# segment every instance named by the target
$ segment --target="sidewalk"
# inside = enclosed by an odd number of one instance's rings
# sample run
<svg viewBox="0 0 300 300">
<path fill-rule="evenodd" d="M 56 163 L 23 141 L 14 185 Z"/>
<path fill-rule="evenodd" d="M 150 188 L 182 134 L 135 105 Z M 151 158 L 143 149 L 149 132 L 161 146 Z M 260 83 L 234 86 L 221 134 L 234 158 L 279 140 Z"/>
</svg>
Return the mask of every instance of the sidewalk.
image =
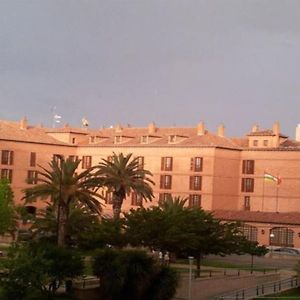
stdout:
<svg viewBox="0 0 300 300">
<path fill-rule="evenodd" d="M 207 267 L 203 267 L 203 271 L 208 269 L 212 269 L 221 275 L 209 277 L 193 278 L 191 284 L 191 300 L 211 300 L 216 296 L 230 291 L 249 288 L 257 285 L 275 281 L 282 279 L 289 278 L 296 273 L 292 271 L 287 271 L 283 270 L 277 273 L 273 272 L 273 273 L 264 274 L 263 272 L 256 272 L 252 274 L 248 271 L 240 271 L 240 275 L 237 275 L 237 270 L 233 269 L 231 274 L 223 275 L 223 269 Z M 183 300 L 187 299 L 189 282 L 189 278 L 188 273 L 183 273 L 185 274 L 181 274 L 181 281 L 176 294 L 173 300 Z M 182 265 L 178 267 L 187 268 L 187 265 Z"/>
</svg>

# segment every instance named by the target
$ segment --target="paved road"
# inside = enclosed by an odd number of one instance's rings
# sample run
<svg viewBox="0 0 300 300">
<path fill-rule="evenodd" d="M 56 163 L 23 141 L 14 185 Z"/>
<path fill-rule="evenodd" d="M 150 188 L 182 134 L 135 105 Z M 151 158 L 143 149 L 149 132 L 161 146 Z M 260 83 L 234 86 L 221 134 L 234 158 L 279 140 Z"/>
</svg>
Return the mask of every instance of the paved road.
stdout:
<svg viewBox="0 0 300 300">
<path fill-rule="evenodd" d="M 254 260 L 254 265 L 255 265 L 268 268 L 275 268 L 287 270 L 293 270 L 298 261 L 300 261 L 300 255 L 298 256 L 293 256 L 273 255 L 273 257 L 272 258 L 268 257 L 255 257 Z M 222 261 L 230 263 L 241 264 L 251 264 L 251 256 L 249 255 L 231 255 L 224 257 L 223 257 L 212 255 L 206 257 L 206 259 L 211 260 L 218 261 Z"/>
</svg>

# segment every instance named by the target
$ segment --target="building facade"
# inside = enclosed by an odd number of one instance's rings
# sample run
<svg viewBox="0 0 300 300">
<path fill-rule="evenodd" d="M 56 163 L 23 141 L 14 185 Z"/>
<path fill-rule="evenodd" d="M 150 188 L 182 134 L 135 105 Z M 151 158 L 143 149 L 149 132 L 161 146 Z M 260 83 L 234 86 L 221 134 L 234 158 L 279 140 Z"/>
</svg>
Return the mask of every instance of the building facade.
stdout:
<svg viewBox="0 0 300 300">
<path fill-rule="evenodd" d="M 281 133 L 279 124 L 275 123 L 271 130 L 260 130 L 256 125 L 244 138 L 226 138 L 224 125 L 220 125 L 215 133 L 209 132 L 202 121 L 193 128 L 168 127 L 161 128 L 152 123 L 145 128 L 125 127 L 118 125 L 113 128 L 104 128 L 97 130 L 85 128 L 72 128 L 68 126 L 51 129 L 38 126 L 30 126 L 25 118 L 18 122 L 0 121 L 1 176 L 10 179 L 16 202 L 20 203 L 23 196 L 22 190 L 37 183 L 37 172 L 40 166 L 46 167 L 55 155 L 72 156 L 81 159 L 80 169 L 82 170 L 97 164 L 103 159 L 107 159 L 114 153 L 130 153 L 139 158 L 141 166 L 151 171 L 155 184 L 153 188 L 155 197 L 151 203 L 144 203 L 134 194 L 128 196 L 123 206 L 124 211 L 142 205 L 146 206 L 157 205 L 158 201 L 163 201 L 167 195 L 187 197 L 189 206 L 200 207 L 215 214 L 218 218 L 226 220 L 241 220 L 245 227 L 245 234 L 249 234 L 249 238 L 258 240 L 262 244 L 286 245 L 300 248 L 300 156 L 299 127 L 297 140 L 290 139 Z M 105 193 L 105 214 L 111 214 L 111 194 Z M 279 180 L 269 182 L 265 181 L 266 173 Z M 41 200 L 37 205 L 44 205 Z"/>
</svg>

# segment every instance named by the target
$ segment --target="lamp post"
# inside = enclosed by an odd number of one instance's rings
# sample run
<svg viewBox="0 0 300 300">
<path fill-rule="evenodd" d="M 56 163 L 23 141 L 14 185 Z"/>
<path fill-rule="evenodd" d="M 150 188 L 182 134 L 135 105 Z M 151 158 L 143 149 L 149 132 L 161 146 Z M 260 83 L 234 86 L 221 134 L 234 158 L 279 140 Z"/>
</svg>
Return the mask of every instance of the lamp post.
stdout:
<svg viewBox="0 0 300 300">
<path fill-rule="evenodd" d="M 269 236 L 270 236 L 270 243 L 271 253 L 270 257 L 274 256 L 273 255 L 273 246 L 271 245 L 272 241 L 272 240 L 275 236 L 274 233 L 271 232 Z"/>
<path fill-rule="evenodd" d="M 193 256 L 189 256 L 188 258 L 189 262 L 189 275 L 188 290 L 188 300 L 191 300 L 191 292 L 192 276 L 192 269 L 193 261 L 194 257 Z"/>
</svg>

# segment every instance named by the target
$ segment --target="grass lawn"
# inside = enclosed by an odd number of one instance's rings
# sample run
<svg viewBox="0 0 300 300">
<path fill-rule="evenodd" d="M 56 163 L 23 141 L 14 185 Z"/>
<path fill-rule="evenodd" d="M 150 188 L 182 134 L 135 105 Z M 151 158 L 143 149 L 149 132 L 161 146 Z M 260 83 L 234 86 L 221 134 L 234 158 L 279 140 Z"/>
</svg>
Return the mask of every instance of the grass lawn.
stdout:
<svg viewBox="0 0 300 300">
<path fill-rule="evenodd" d="M 201 266 L 211 267 L 223 269 L 234 269 L 247 270 L 251 270 L 251 265 L 249 264 L 235 264 L 221 261 L 217 261 L 204 259 L 201 262 Z M 254 264 L 253 271 L 257 271 L 259 272 L 275 270 L 274 268 L 264 268 L 259 266 L 255 266 Z M 180 259 L 175 262 L 188 265 L 189 264 L 188 260 L 184 259 Z M 195 266 L 195 262 L 194 260 L 194 264 Z"/>
<path fill-rule="evenodd" d="M 287 300 L 293 300 L 300 299 L 300 288 L 295 288 L 297 289 L 292 289 L 288 291 L 283 292 L 278 294 L 262 297 L 256 298 L 253 300 L 257 299 L 256 300 L 266 299 L 271 300 L 280 300 L 278 299 Z"/>
</svg>

